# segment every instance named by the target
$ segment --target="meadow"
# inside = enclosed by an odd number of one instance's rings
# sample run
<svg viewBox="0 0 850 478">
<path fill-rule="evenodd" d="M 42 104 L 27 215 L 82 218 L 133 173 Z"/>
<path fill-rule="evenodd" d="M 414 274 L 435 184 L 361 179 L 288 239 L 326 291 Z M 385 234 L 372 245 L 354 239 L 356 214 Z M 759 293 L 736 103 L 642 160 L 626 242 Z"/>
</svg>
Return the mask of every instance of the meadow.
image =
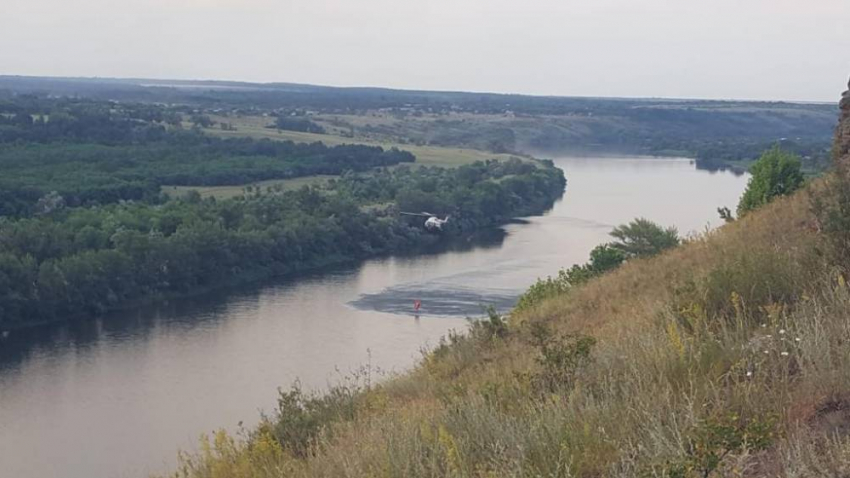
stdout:
<svg viewBox="0 0 850 478">
<path fill-rule="evenodd" d="M 308 143 L 321 142 L 328 146 L 335 146 L 349 144 L 357 144 L 381 147 L 385 149 L 396 148 L 413 153 L 416 157 L 416 166 L 454 167 L 490 159 L 506 160 L 519 155 L 495 153 L 478 149 L 428 145 L 419 145 L 390 139 L 355 135 L 351 137 L 343 136 L 341 130 L 335 130 L 329 134 L 322 134 L 281 130 L 269 128 L 273 123 L 273 118 L 260 116 L 230 116 L 224 117 L 211 115 L 211 119 L 219 124 L 224 123 L 234 126 L 235 130 L 225 130 L 218 127 L 204 128 L 205 133 L 221 137 L 247 137 L 259 139 L 263 138 L 300 143 Z"/>
<path fill-rule="evenodd" d="M 184 197 L 190 191 L 196 191 L 203 197 L 214 197 L 218 199 L 230 199 L 238 197 L 243 197 L 258 189 L 264 191 L 271 189 L 277 191 L 293 191 L 305 186 L 321 186 L 326 183 L 328 179 L 339 177 L 335 175 L 315 175 L 289 179 L 260 181 L 242 185 L 210 186 L 181 186 L 165 185 L 160 188 L 161 192 L 172 198 Z M 251 191 L 247 190 L 250 186 Z"/>
</svg>

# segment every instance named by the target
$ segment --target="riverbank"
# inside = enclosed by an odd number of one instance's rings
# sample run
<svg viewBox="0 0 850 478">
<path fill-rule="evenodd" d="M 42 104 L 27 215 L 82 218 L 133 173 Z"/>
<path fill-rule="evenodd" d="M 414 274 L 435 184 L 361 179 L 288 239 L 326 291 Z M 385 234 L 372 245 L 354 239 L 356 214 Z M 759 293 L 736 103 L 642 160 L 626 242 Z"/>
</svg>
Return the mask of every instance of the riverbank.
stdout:
<svg viewBox="0 0 850 478">
<path fill-rule="evenodd" d="M 545 212 L 563 193 L 566 181 L 562 171 L 549 164 L 517 161 L 476 163 L 454 169 L 384 170 L 362 175 L 348 175 L 328 185 L 326 189 L 304 188 L 294 191 L 261 193 L 239 200 L 204 200 L 191 196 L 159 206 L 136 203 L 125 203 L 95 208 L 74 208 L 43 216 L 7 222 L 0 232 L 0 281 L 9 282 L 9 290 L 0 295 L 0 329 L 8 330 L 75 317 L 94 316 L 167 298 L 191 296 L 233 286 L 425 247 L 445 237 L 463 236 L 480 229 L 506 223 L 514 217 Z M 432 211 L 452 218 L 440 231 L 427 231 L 422 218 L 399 215 L 403 211 Z M 363 210 L 362 204 L 391 204 L 379 210 Z M 44 238 L 38 242 L 27 239 L 39 234 Z"/>
<path fill-rule="evenodd" d="M 521 216 L 480 226 L 460 236 L 445 237 L 433 233 L 431 241 L 416 245 L 409 249 L 396 251 L 389 251 L 366 257 L 353 258 L 341 256 L 330 256 L 325 258 L 323 262 L 299 269 L 277 274 L 268 271 L 257 274 L 244 274 L 233 277 L 227 282 L 204 288 L 197 288 L 187 292 L 157 295 L 106 309 L 98 315 L 77 315 L 30 323 L 0 329 L 0 333 L 5 333 L 4 339 L 11 333 L 32 328 L 47 327 L 72 321 L 78 321 L 116 315 L 123 312 L 130 312 L 142 308 L 161 305 L 171 301 L 181 301 L 199 299 L 216 294 L 233 292 L 242 289 L 254 289 L 265 284 L 293 281 L 303 277 L 311 277 L 355 266 L 369 260 L 388 258 L 402 258 L 437 254 L 457 248 L 459 244 L 461 248 L 476 244 L 475 237 L 490 229 L 497 229 L 502 226 L 512 224 L 524 224 L 528 222 Z M 525 216 L 535 215 L 535 212 L 528 212 Z M 536 212 L 542 215 L 546 210 Z"/>
</svg>

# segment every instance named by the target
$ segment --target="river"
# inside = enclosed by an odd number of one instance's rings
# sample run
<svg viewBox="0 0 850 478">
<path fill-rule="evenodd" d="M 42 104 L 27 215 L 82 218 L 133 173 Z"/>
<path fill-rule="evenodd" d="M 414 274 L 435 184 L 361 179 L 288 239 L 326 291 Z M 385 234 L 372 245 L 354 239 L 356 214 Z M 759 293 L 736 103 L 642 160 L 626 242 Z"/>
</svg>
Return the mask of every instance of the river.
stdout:
<svg viewBox="0 0 850 478">
<path fill-rule="evenodd" d="M 22 478 L 136 478 L 173 469 L 177 449 L 194 450 L 201 434 L 222 427 L 232 430 L 256 423 L 261 410 L 273 410 L 278 388 L 299 379 L 305 388 L 320 389 L 365 365 L 376 378 L 406 369 L 451 329 L 464 330 L 467 316 L 480 316 L 486 304 L 505 311 L 536 278 L 556 274 L 559 268 L 586 261 L 590 249 L 605 240 L 612 227 L 640 216 L 679 228 L 681 233 L 697 232 L 721 224 L 715 208 L 726 205 L 733 209 L 748 179 L 728 172 L 699 171 L 688 159 L 594 158 L 559 158 L 555 164 L 564 169 L 569 183 L 564 197 L 545 215 L 520 221 L 446 248 L 438 253 L 370 260 L 357 266 L 328 271 L 269 285 L 120 313 L 94 321 L 76 322 L 15 332 L 0 340 L 0 476 Z M 422 303 L 419 315 L 414 315 L 413 300 Z"/>
</svg>

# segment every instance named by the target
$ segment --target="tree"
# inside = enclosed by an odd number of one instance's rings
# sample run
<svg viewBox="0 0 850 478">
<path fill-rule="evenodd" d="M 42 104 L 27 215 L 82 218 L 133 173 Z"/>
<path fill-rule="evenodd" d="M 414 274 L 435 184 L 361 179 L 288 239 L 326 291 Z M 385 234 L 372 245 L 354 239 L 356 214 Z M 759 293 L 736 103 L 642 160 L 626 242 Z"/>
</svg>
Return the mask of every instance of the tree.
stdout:
<svg viewBox="0 0 850 478">
<path fill-rule="evenodd" d="M 52 191 L 39 199 L 35 208 L 37 214 L 49 214 L 53 212 L 64 208 L 66 204 L 65 199 L 55 191 Z"/>
<path fill-rule="evenodd" d="M 680 241 L 676 227 L 665 228 L 645 218 L 637 218 L 629 223 L 617 227 L 609 234 L 617 240 L 609 245 L 613 248 L 622 252 L 625 258 L 655 255 L 665 250 L 679 245 Z"/>
<path fill-rule="evenodd" d="M 306 118 L 296 118 L 285 116 L 279 116 L 275 123 L 275 127 L 279 130 L 286 130 L 290 131 L 314 133 L 321 134 L 325 134 L 326 130 L 318 124 Z"/>
<path fill-rule="evenodd" d="M 752 176 L 740 201 L 737 210 L 739 217 L 771 201 L 776 197 L 791 194 L 802 186 L 804 179 L 801 170 L 800 158 L 796 154 L 785 152 L 777 146 L 767 151 L 749 168 Z"/>
<path fill-rule="evenodd" d="M 207 115 L 198 114 L 191 117 L 191 122 L 197 127 L 209 128 L 214 126 L 215 122 Z"/>
<path fill-rule="evenodd" d="M 595 274 L 600 274 L 617 268 L 625 261 L 626 257 L 624 253 L 619 249 L 609 244 L 604 244 L 596 247 L 591 251 L 589 267 Z"/>
</svg>

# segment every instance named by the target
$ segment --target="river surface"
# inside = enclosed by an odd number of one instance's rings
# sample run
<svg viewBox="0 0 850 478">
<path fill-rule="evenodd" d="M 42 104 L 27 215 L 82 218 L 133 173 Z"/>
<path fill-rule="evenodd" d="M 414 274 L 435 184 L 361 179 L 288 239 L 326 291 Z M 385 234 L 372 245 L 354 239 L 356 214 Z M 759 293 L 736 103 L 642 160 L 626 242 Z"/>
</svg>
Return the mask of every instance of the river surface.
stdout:
<svg viewBox="0 0 850 478">
<path fill-rule="evenodd" d="M 279 385 L 286 387 L 298 378 L 306 388 L 320 389 L 365 366 L 377 377 L 413 366 L 424 347 L 434 346 L 450 329 L 464 330 L 467 316 L 479 316 L 488 304 L 505 311 L 536 278 L 556 274 L 559 268 L 586 261 L 592 247 L 607 240 L 612 227 L 640 216 L 678 227 L 682 234 L 719 225 L 716 207 L 726 205 L 733 209 L 748 179 L 728 172 L 699 172 L 689 160 L 641 158 L 593 158 L 556 159 L 568 178 L 567 192 L 551 211 L 450 246 L 438 253 L 371 260 L 354 267 L 332 270 L 266 286 L 124 312 L 95 321 L 66 324 L 15 332 L 0 341 L 0 478 L 87 478 L 142 477 L 174 468 L 177 449 L 194 450 L 201 434 L 222 427 L 232 430 L 258 422 L 260 410 L 273 410 Z M 414 299 L 422 303 L 418 316 L 413 313 Z"/>
</svg>

